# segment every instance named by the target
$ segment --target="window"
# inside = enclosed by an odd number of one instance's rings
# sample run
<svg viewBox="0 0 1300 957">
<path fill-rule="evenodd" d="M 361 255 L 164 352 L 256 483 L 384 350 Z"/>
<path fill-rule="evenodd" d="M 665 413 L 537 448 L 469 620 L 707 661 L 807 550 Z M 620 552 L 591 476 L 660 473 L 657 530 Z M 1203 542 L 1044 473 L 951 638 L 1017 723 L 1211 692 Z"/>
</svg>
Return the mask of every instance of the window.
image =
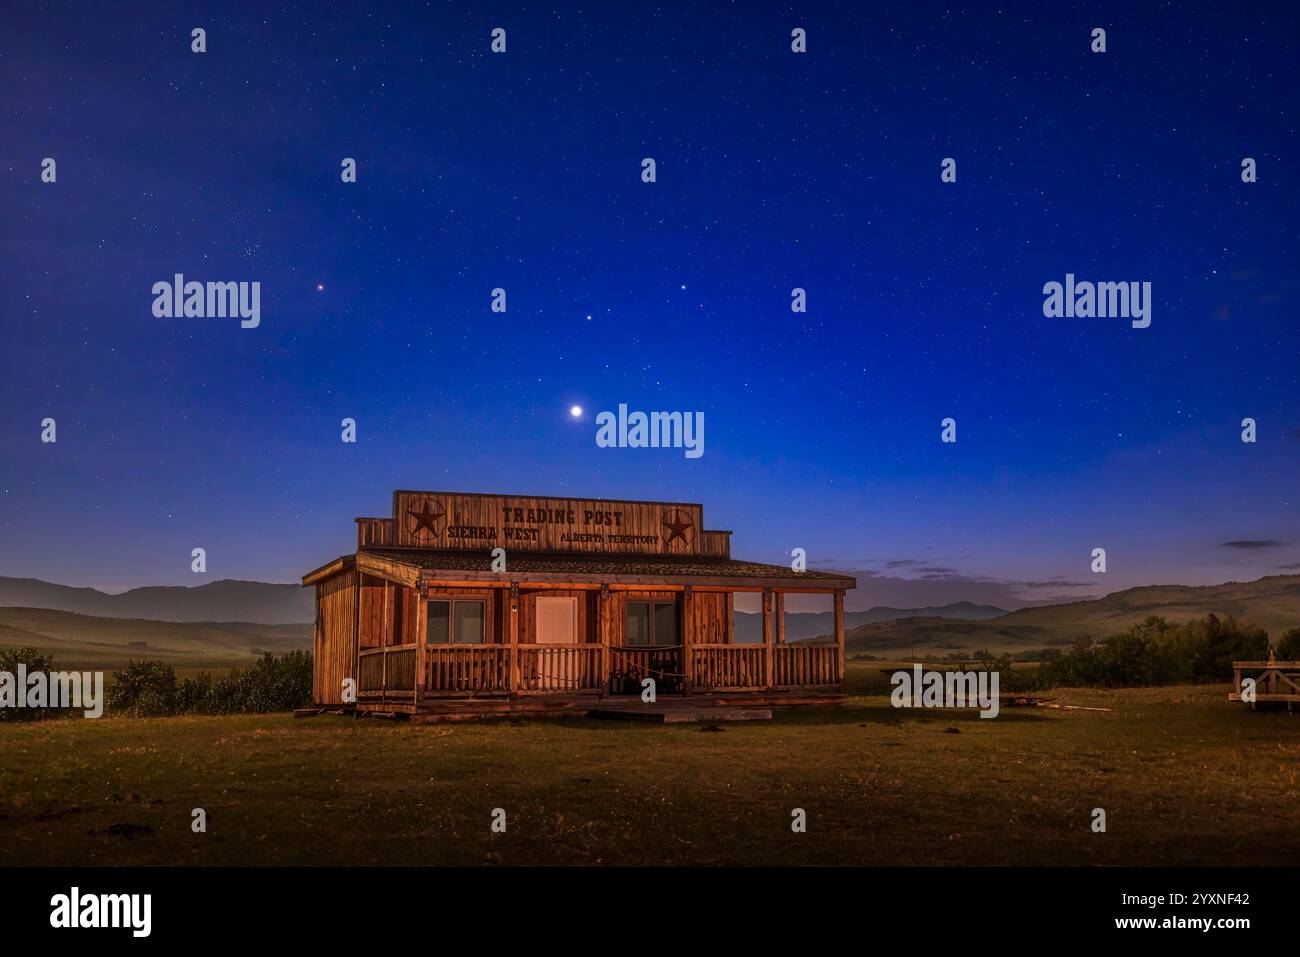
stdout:
<svg viewBox="0 0 1300 957">
<path fill-rule="evenodd" d="M 483 644 L 485 640 L 485 601 L 475 600 L 432 600 L 427 602 L 426 644 Z"/>
<path fill-rule="evenodd" d="M 627 605 L 624 644 L 630 646 L 669 646 L 678 644 L 677 610 L 675 601 L 628 601 Z"/>
<path fill-rule="evenodd" d="M 484 602 L 480 601 L 454 601 L 455 644 L 482 644 L 484 640 Z"/>
</svg>

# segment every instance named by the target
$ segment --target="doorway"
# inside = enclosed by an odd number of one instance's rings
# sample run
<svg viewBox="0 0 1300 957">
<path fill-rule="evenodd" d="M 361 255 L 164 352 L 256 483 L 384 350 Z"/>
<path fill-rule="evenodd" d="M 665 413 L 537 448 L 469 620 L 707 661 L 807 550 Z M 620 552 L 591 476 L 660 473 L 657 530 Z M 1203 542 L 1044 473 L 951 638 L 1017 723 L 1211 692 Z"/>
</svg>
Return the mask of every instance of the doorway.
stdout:
<svg viewBox="0 0 1300 957">
<path fill-rule="evenodd" d="M 652 678 L 656 685 L 656 694 L 680 693 L 683 685 L 683 651 L 676 598 L 659 599 L 628 599 L 625 604 L 622 646 L 613 650 L 611 669 L 611 692 L 616 693 L 641 694 L 644 678 Z"/>
<path fill-rule="evenodd" d="M 576 597 L 554 596 L 537 596 L 535 600 L 535 640 L 538 645 L 572 645 L 578 642 L 578 606 Z M 574 658 L 580 653 L 578 649 L 555 649 L 551 652 L 539 653 L 537 657 L 537 677 L 542 687 L 558 689 L 576 689 L 579 685 L 578 670 L 571 666 L 577 662 L 568 660 Z"/>
</svg>

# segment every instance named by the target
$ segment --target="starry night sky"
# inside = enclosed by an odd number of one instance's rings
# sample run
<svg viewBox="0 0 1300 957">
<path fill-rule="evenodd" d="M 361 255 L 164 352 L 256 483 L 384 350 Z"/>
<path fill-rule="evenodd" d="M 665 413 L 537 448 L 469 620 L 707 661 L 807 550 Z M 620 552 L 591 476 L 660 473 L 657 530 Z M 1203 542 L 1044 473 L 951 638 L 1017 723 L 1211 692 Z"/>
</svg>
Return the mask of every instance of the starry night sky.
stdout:
<svg viewBox="0 0 1300 957">
<path fill-rule="evenodd" d="M 983 600 L 1006 607 L 1157 582 L 1208 583 L 1300 570 L 1300 327 L 1297 315 L 1297 15 L 1292 4 L 1010 4 L 554 4 L 26 4 L 8 11 L 0 47 L 0 400 L 0 574 L 114 588 L 231 578 L 289 581 L 353 547 L 353 516 L 387 514 L 394 487 L 704 502 L 707 527 L 733 529 L 733 555 L 773 563 L 802 546 L 814 567 L 859 571 L 849 608 Z M 1070 272 L 1080 279 L 1153 282 L 1152 327 L 1139 331 L 1121 319 L 1044 319 L 1042 285 Z M 262 282 L 261 328 L 241 330 L 237 319 L 154 318 L 150 287 L 179 271 L 189 279 Z M 593 414 L 624 402 L 632 409 L 704 411 L 706 451 L 597 449 Z M 208 549 L 208 576 L 189 572 L 192 547 Z M 1089 574 L 1091 549 L 1107 548 L 1109 573 Z M 940 444 L 940 419 L 957 419 L 958 443 Z M 342 157 L 358 159 L 358 183 L 340 183 Z M 358 444 L 339 441 L 342 417 L 358 420 Z M 489 53 L 489 32 L 507 29 L 508 53 Z M 1245 416 L 1259 420 L 1258 444 L 1239 441 Z M 207 28 L 208 53 L 189 52 L 194 26 Z M 808 54 L 789 51 L 795 26 L 808 29 Z M 793 287 L 808 289 L 808 313 L 790 312 Z M 58 443 L 40 443 L 40 421 L 57 419 Z M 489 311 L 492 288 L 507 289 L 508 313 Z M 1240 182 L 1244 156 L 1258 160 L 1258 183 Z M 958 182 L 940 183 L 942 158 L 957 159 Z M 641 183 L 641 158 L 656 158 L 658 182 Z M 1106 28 L 1108 53 L 1089 52 L 1095 26 Z M 57 184 L 39 181 L 45 156 L 57 159 Z"/>
</svg>

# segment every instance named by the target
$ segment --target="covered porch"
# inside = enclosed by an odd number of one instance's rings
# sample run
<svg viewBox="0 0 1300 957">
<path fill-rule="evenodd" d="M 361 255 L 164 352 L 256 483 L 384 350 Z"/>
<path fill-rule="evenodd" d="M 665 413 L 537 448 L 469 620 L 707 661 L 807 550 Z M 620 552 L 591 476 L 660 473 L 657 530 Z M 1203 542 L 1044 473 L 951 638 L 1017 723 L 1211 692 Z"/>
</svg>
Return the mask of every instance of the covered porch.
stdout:
<svg viewBox="0 0 1300 957">
<path fill-rule="evenodd" d="M 656 699 L 690 699 L 702 706 L 830 704 L 841 700 L 844 672 L 844 594 L 853 579 L 817 572 L 796 573 L 782 567 L 722 559 L 683 561 L 660 557 L 575 560 L 572 556 L 519 556 L 504 573 L 490 573 L 487 554 L 370 548 L 356 554 L 356 706 L 358 710 L 455 715 L 563 712 L 608 704 L 617 709 L 639 704 L 646 679 L 653 679 Z M 829 595 L 834 630 L 826 640 L 786 642 L 784 623 L 787 594 Z M 757 594 L 761 611 L 761 641 L 737 642 L 733 625 L 736 594 Z"/>
</svg>

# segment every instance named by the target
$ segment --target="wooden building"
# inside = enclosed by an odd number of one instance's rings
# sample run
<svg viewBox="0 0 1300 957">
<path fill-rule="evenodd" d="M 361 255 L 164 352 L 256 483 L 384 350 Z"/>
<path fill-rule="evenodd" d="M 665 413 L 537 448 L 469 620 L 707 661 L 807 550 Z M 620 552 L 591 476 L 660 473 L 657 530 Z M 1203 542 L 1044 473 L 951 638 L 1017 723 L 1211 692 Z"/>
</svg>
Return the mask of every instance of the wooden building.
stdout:
<svg viewBox="0 0 1300 957">
<path fill-rule="evenodd" d="M 354 704 L 358 710 L 417 713 L 487 713 L 568 709 L 616 699 L 638 701 L 646 676 L 655 679 L 657 697 L 702 696 L 772 705 L 839 700 L 844 676 L 843 594 L 856 585 L 853 577 L 732 559 L 729 532 L 704 529 L 701 504 L 396 491 L 390 518 L 357 518 L 357 550 L 306 574 L 301 581 L 316 588 L 314 701 L 321 706 Z M 823 641 L 784 641 L 784 596 L 793 592 L 833 595 L 834 637 Z M 744 592 L 761 594 L 763 642 L 737 643 L 734 629 L 734 595 Z"/>
</svg>

